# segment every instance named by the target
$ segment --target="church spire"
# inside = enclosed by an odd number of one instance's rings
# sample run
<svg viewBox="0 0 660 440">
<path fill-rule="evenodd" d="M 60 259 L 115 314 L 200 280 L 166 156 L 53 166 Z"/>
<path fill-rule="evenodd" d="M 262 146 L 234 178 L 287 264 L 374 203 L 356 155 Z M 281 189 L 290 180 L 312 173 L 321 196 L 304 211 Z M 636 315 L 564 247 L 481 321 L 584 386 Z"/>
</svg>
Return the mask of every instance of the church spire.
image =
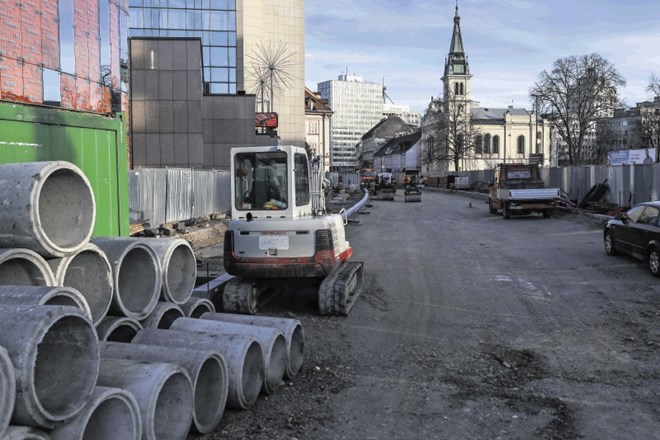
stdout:
<svg viewBox="0 0 660 440">
<path fill-rule="evenodd" d="M 445 75 L 460 74 L 469 75 L 469 66 L 465 55 L 460 28 L 460 17 L 458 13 L 458 0 L 456 1 L 453 32 L 450 47 L 449 54 L 445 66 Z"/>
</svg>

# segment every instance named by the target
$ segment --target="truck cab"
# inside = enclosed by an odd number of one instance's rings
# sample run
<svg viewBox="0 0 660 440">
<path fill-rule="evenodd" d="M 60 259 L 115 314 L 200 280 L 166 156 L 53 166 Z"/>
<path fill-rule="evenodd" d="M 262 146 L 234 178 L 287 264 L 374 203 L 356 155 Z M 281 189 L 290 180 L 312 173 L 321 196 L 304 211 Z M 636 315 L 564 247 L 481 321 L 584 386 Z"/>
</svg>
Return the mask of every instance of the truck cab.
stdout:
<svg viewBox="0 0 660 440">
<path fill-rule="evenodd" d="M 547 218 L 551 216 L 554 209 L 556 200 L 559 196 L 559 188 L 546 188 L 543 180 L 540 175 L 540 170 L 538 164 L 499 164 L 494 171 L 493 182 L 489 189 L 489 213 L 494 214 L 501 212 L 506 220 L 513 214 L 528 214 L 534 212 L 540 213 Z"/>
</svg>

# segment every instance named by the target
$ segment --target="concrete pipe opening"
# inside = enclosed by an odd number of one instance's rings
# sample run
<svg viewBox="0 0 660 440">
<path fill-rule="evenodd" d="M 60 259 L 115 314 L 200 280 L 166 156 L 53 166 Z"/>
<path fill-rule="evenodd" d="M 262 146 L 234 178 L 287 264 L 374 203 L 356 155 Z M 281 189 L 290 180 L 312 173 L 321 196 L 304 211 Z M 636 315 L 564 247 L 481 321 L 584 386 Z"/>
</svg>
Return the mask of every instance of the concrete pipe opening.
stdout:
<svg viewBox="0 0 660 440">
<path fill-rule="evenodd" d="M 89 306 L 94 325 L 98 324 L 103 317 L 108 313 L 112 301 L 113 291 L 113 280 L 111 266 L 104 252 L 96 245 L 89 243 L 77 253 L 68 257 L 49 260 L 48 263 L 54 274 L 57 285 L 73 287 L 78 290 L 85 298 Z"/>
<path fill-rule="evenodd" d="M 0 346 L 0 438 L 3 438 L 2 434 L 9 425 L 13 411 L 16 395 L 16 382 L 14 368 L 8 353 L 4 347 Z"/>
<path fill-rule="evenodd" d="M 86 301 L 82 295 L 75 289 L 68 287 L 56 286 L 52 287 L 48 286 L 6 286 L 0 285 L 0 305 L 12 304 L 13 305 L 56 305 L 76 307 L 84 311 L 86 315 L 91 317 L 90 310 Z"/>
<path fill-rule="evenodd" d="M 173 363 L 183 368 L 188 374 L 192 382 L 194 401 L 193 421 L 192 429 L 199 433 L 210 433 L 216 428 L 220 421 L 225 408 L 228 390 L 227 366 L 223 356 L 217 351 L 174 346 L 156 345 L 138 343 L 126 344 L 122 343 L 102 342 L 100 346 L 102 358 L 111 358 L 137 361 Z"/>
<path fill-rule="evenodd" d="M 154 309 L 158 301 L 162 284 L 162 276 L 160 264 L 156 255 L 152 249 L 136 240 L 128 238 L 98 237 L 93 239 L 93 243 L 98 246 L 105 252 L 112 267 L 114 286 L 114 293 L 110 310 L 112 314 L 122 315 L 139 320 L 145 319 Z"/>
<path fill-rule="evenodd" d="M 190 429 L 192 419 L 193 397 L 191 382 L 185 371 L 175 364 L 102 358 L 99 376 L 98 385 L 108 387 L 124 389 L 132 393 L 138 403 L 143 431 L 142 439 L 185 439 Z"/>
<path fill-rule="evenodd" d="M 81 310 L 72 307 L 50 306 L 2 306 L 0 310 L 0 344 L 7 348 L 16 371 L 16 388 L 17 396 L 12 420 L 13 424 L 52 428 L 58 423 L 77 414 L 86 403 L 94 388 L 98 373 L 99 363 L 98 339 L 90 320 Z M 22 317 L 17 321 L 16 316 Z"/>
<path fill-rule="evenodd" d="M 51 431 L 50 436 L 52 440 L 69 440 L 73 439 L 86 440 L 104 439 L 109 440 L 137 440 L 141 438 L 142 430 L 138 404 L 131 392 L 118 388 L 96 387 L 89 402 L 78 415 Z"/>
<path fill-rule="evenodd" d="M 32 250 L 16 248 L 14 249 L 0 249 L 0 285 L 54 286 L 55 280 L 52 271 L 44 259 Z"/>
<path fill-rule="evenodd" d="M 293 378 L 301 369 L 304 357 L 304 333 L 303 328 L 299 320 L 286 318 L 233 314 L 227 313 L 205 313 L 200 318 L 209 320 L 276 328 L 281 330 L 285 337 L 287 345 L 287 359 L 285 373 L 285 378 Z"/>
<path fill-rule="evenodd" d="M 196 260 L 192 248 L 188 242 L 179 238 L 139 238 L 138 241 L 152 249 L 157 256 L 163 273 L 161 296 L 161 301 L 168 301 L 180 305 L 184 304 L 191 296 L 196 281 L 197 273 L 197 269 Z"/>
<path fill-rule="evenodd" d="M 0 165 L 0 178 L 12 185 L 0 185 L 0 197 L 6 205 L 0 214 L 0 247 L 10 247 L 29 248 L 46 257 L 62 257 L 73 254 L 89 240 L 94 226 L 96 209 L 93 193 L 88 180 L 80 169 L 71 163 L 59 161 L 5 164 Z"/>
<path fill-rule="evenodd" d="M 145 329 L 138 332 L 132 343 L 152 345 L 157 345 L 217 351 L 223 356 L 227 365 L 228 381 L 227 407 L 235 409 L 248 409 L 256 402 L 264 377 L 264 364 L 261 346 L 255 339 L 239 335 L 210 335 L 191 331 L 179 330 L 172 330 Z"/>
<path fill-rule="evenodd" d="M 140 322 L 132 318 L 125 317 L 105 316 L 96 327 L 98 337 L 100 341 L 119 342 L 130 343 L 139 331 L 143 328 Z"/>
<path fill-rule="evenodd" d="M 184 317 L 184 313 L 179 306 L 173 303 L 160 301 L 148 317 L 140 322 L 143 328 L 169 329 L 176 319 Z"/>
<path fill-rule="evenodd" d="M 1 436 L 2 440 L 51 440 L 51 437 L 45 432 L 32 427 L 26 426 L 17 426 L 9 426 L 2 437 Z"/>
<path fill-rule="evenodd" d="M 285 372 L 287 353 L 286 340 L 281 330 L 274 328 L 202 319 L 182 318 L 172 325 L 172 329 L 197 332 L 213 336 L 218 335 L 238 335 L 253 338 L 258 341 L 261 348 L 264 362 L 264 379 L 261 390 L 266 394 L 271 394 L 281 383 Z"/>
<path fill-rule="evenodd" d="M 203 298 L 195 297 L 191 297 L 185 304 L 181 306 L 182 310 L 186 317 L 193 318 L 200 318 L 204 313 L 215 312 L 215 308 L 213 304 L 210 300 Z"/>
</svg>

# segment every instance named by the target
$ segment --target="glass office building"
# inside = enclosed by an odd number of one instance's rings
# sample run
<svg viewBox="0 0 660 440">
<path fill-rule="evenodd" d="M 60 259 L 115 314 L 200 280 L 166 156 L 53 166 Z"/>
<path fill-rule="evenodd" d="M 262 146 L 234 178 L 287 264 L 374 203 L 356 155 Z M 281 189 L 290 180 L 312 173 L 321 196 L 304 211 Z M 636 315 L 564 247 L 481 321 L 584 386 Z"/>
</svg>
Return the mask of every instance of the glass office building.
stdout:
<svg viewBox="0 0 660 440">
<path fill-rule="evenodd" d="M 201 39 L 204 92 L 212 94 L 236 94 L 237 53 L 236 0 L 129 0 L 130 19 L 129 26 L 129 35 L 145 37 L 196 37 Z"/>
</svg>

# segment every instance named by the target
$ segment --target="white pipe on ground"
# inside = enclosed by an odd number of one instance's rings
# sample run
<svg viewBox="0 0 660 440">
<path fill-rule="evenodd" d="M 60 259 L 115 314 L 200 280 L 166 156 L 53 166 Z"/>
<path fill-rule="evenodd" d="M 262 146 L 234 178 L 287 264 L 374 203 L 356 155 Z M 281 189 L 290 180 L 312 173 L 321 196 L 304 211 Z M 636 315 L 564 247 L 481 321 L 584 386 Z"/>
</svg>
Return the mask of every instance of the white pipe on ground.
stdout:
<svg viewBox="0 0 660 440">
<path fill-rule="evenodd" d="M 128 360 L 103 358 L 100 365 L 98 385 L 108 387 L 124 389 L 132 393 L 138 404 L 142 427 L 142 439 L 147 440 L 165 439 L 184 440 L 190 429 L 193 411 L 193 394 L 190 379 L 185 371 L 177 365 L 168 363 L 148 363 Z"/>
<path fill-rule="evenodd" d="M 184 313 L 179 306 L 171 302 L 159 301 L 154 309 L 149 316 L 140 322 L 143 328 L 149 328 L 168 329 L 176 319 L 184 317 Z"/>
<path fill-rule="evenodd" d="M 15 248 L 13 249 L 0 249 L 0 285 L 23 285 L 46 286 L 53 286 L 56 284 L 52 271 L 45 260 L 38 254 L 32 250 L 26 249 Z"/>
<path fill-rule="evenodd" d="M 200 318 L 205 319 L 243 324 L 277 328 L 281 330 L 284 334 L 287 342 L 287 362 L 286 366 L 285 377 L 292 378 L 300 371 L 303 362 L 304 350 L 304 335 L 303 328 L 299 320 L 286 318 L 222 313 L 205 313 Z"/>
<path fill-rule="evenodd" d="M 114 290 L 110 313 L 121 315 L 140 320 L 145 319 L 155 308 L 159 297 L 162 284 L 162 274 L 158 258 L 152 249 L 134 239 L 111 237 L 93 237 L 92 242 L 104 251 L 109 260 L 112 269 Z"/>
<path fill-rule="evenodd" d="M 0 305 L 28 305 L 32 306 L 43 305 L 55 305 L 76 307 L 84 311 L 91 320 L 91 312 L 87 302 L 80 292 L 75 289 L 70 287 L 54 286 L 12 286 L 0 285 Z"/>
<path fill-rule="evenodd" d="M 282 382 L 286 366 L 286 340 L 281 330 L 270 327 L 264 327 L 193 318 L 181 318 L 172 324 L 171 329 L 176 330 L 192 331 L 211 336 L 226 335 L 241 335 L 255 338 L 261 345 L 263 354 L 265 375 L 261 391 L 266 394 L 271 394 Z"/>
<path fill-rule="evenodd" d="M 47 261 L 54 275 L 57 285 L 73 287 L 79 291 L 86 299 L 92 314 L 92 320 L 95 326 L 108 312 L 113 298 L 113 279 L 111 266 L 105 253 L 97 246 L 92 243 L 88 243 L 76 253 L 67 257 L 51 259 Z"/>
<path fill-rule="evenodd" d="M 61 161 L 0 164 L 0 197 L 3 207 L 0 211 L 0 248 L 27 248 L 47 257 L 63 257 L 75 253 L 89 241 L 95 221 L 96 207 L 90 183 L 82 171 L 76 165 Z"/>
<path fill-rule="evenodd" d="M 7 351 L 4 347 L 0 346 L 0 438 L 4 438 L 3 433 L 9 425 L 13 411 L 16 395 L 16 380 L 13 365 Z"/>
<path fill-rule="evenodd" d="M 203 314 L 209 312 L 215 312 L 215 308 L 213 304 L 210 300 L 203 298 L 195 297 L 191 297 L 186 303 L 181 306 L 182 310 L 186 317 L 193 318 L 199 318 Z"/>
<path fill-rule="evenodd" d="M 194 288 L 197 275 L 197 269 L 195 256 L 191 246 L 187 241 L 179 238 L 137 238 L 136 240 L 148 246 L 154 251 L 158 258 L 162 271 L 162 286 L 160 300 L 167 301 L 180 305 L 184 304 L 191 296 Z"/>
<path fill-rule="evenodd" d="M 50 434 L 51 440 L 95 440 L 99 439 L 110 440 L 140 440 L 142 433 L 141 421 L 138 404 L 133 394 L 120 388 L 96 387 L 89 402 L 78 415 L 55 428 Z"/>
<path fill-rule="evenodd" d="M 88 401 L 96 382 L 99 368 L 99 352 L 97 335 L 89 317 L 78 308 L 61 306 L 8 306 L 0 306 L 0 344 L 6 348 L 15 369 L 16 379 L 16 400 L 11 424 L 48 428 L 52 428 L 57 424 L 76 415 Z"/>
<path fill-rule="evenodd" d="M 185 369 L 192 381 L 194 405 L 192 429 L 197 432 L 203 434 L 212 432 L 220 422 L 226 403 L 228 387 L 227 365 L 222 355 L 217 351 L 193 349 L 167 346 L 139 344 L 135 343 L 130 344 L 111 342 L 102 342 L 100 346 L 102 358 L 113 358 L 137 361 L 173 363 Z"/>
<path fill-rule="evenodd" d="M 211 350 L 220 352 L 226 361 L 228 369 L 228 386 L 227 407 L 235 409 L 248 409 L 256 402 L 264 378 L 262 350 L 258 342 L 253 338 L 235 335 L 227 335 L 214 337 L 189 331 L 150 329 L 145 329 L 138 332 L 132 342 L 138 344 L 159 345 L 188 348 L 199 350 Z"/>
<path fill-rule="evenodd" d="M 144 329 L 139 321 L 132 318 L 111 316 L 105 316 L 96 327 L 97 334 L 100 341 L 125 342 L 130 343 L 137 333 L 139 331 Z"/>
</svg>

